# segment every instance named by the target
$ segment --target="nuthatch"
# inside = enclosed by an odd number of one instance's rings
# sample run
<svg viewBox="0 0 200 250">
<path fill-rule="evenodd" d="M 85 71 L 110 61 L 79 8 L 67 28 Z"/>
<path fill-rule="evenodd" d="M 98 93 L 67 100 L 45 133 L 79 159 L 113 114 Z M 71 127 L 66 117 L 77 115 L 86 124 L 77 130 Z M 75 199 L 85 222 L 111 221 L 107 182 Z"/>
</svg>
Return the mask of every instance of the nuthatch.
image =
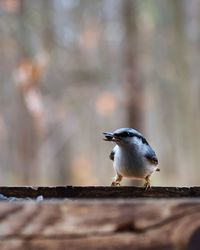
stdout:
<svg viewBox="0 0 200 250">
<path fill-rule="evenodd" d="M 119 186 L 122 179 L 124 177 L 140 179 L 146 180 L 144 185 L 147 190 L 150 186 L 150 177 L 155 171 L 159 171 L 161 170 L 157 167 L 158 161 L 157 157 L 154 151 L 148 143 L 144 136 L 136 130 L 131 128 L 121 128 L 111 132 L 107 132 L 103 133 L 105 136 L 104 140 L 114 142 L 117 144 L 113 149 L 109 156 L 113 163 L 116 174 L 111 185 L 112 186 Z"/>
</svg>

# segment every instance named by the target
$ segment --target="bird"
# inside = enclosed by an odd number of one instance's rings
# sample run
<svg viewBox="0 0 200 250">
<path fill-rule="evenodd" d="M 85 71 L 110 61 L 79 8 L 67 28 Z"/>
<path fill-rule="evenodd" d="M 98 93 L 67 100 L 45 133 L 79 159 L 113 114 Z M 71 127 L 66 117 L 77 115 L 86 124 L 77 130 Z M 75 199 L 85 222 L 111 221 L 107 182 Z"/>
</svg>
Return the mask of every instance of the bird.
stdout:
<svg viewBox="0 0 200 250">
<path fill-rule="evenodd" d="M 141 133 L 135 129 L 131 128 L 120 128 L 112 132 L 104 132 L 104 140 L 110 142 L 117 143 L 108 157 L 113 161 L 113 166 L 116 174 L 112 181 L 111 186 L 120 186 L 120 182 L 122 181 L 123 177 L 130 178 L 138 179 L 142 179 L 145 181 L 144 185 L 145 191 L 151 187 L 150 182 L 150 178 L 152 174 L 156 171 L 161 171 L 158 167 L 158 159 L 155 152 Z"/>
</svg>

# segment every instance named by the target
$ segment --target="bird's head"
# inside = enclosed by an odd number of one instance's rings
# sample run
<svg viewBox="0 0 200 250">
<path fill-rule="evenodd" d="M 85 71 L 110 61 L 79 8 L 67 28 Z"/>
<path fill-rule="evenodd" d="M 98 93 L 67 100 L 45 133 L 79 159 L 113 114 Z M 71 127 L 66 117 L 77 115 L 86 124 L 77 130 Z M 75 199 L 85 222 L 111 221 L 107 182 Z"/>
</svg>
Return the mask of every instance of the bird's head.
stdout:
<svg viewBox="0 0 200 250">
<path fill-rule="evenodd" d="M 133 143 L 135 137 L 141 137 L 142 135 L 137 131 L 131 128 L 122 128 L 118 129 L 113 132 L 105 132 L 103 133 L 105 137 L 104 139 L 105 141 L 109 141 L 114 142 L 119 145 L 125 145 Z"/>
</svg>

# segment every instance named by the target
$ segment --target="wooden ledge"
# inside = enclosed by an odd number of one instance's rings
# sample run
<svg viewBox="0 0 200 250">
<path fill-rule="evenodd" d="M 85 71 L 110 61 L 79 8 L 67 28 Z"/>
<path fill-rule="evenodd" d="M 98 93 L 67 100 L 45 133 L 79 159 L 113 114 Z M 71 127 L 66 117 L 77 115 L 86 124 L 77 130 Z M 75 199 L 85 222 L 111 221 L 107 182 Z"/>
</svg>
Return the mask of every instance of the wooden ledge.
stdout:
<svg viewBox="0 0 200 250">
<path fill-rule="evenodd" d="M 0 194 L 5 196 L 9 198 L 9 197 L 22 198 L 35 198 L 39 196 L 43 196 L 43 198 L 48 199 L 54 198 L 58 199 L 62 198 L 79 199 L 88 199 L 95 198 L 99 199 L 114 198 L 181 198 L 185 197 L 190 198 L 195 198 L 200 197 L 200 187 L 152 187 L 146 191 L 142 187 L 128 186 L 119 187 L 99 186 L 66 186 L 44 187 L 39 187 L 17 186 L 0 186 Z"/>
<path fill-rule="evenodd" d="M 94 250 L 103 249 L 108 250 L 117 249 L 121 250 L 128 249 L 144 250 L 153 249 L 199 249 L 200 243 L 200 187 L 153 187 L 147 191 L 139 187 L 78 187 L 69 186 L 65 187 L 0 187 L 0 200 L 9 200 L 6 202 L 0 202 L 0 249 L 12 250 L 15 249 L 25 250 L 30 249 L 47 249 L 51 250 L 58 249 L 83 250 L 81 249 Z M 38 199 L 34 202 L 23 202 L 24 198 Z M 53 202 L 46 201 L 42 202 L 43 198 L 53 200 Z M 20 202 L 8 202 L 14 200 Z M 59 200 L 54 200 L 56 198 L 62 198 Z"/>
</svg>

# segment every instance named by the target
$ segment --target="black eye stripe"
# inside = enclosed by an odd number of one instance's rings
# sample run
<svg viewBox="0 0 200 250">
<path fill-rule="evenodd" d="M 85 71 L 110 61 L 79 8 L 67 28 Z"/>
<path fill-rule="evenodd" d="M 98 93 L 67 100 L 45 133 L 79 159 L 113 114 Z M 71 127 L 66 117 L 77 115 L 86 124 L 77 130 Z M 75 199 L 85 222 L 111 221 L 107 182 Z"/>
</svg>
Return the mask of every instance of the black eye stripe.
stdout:
<svg viewBox="0 0 200 250">
<path fill-rule="evenodd" d="M 124 137 L 132 137 L 135 135 L 131 132 L 123 132 L 116 135 L 119 135 L 117 136 Z"/>
<path fill-rule="evenodd" d="M 122 137 L 135 137 L 141 140 L 142 142 L 143 143 L 147 145 L 149 145 L 147 141 L 143 136 L 136 134 L 132 132 L 122 132 L 124 133 L 120 133 L 119 136 Z"/>
<path fill-rule="evenodd" d="M 149 145 L 146 139 L 142 136 L 132 132 L 124 131 L 126 132 L 116 133 L 116 136 L 118 136 L 122 138 L 127 137 L 135 137 L 141 140 L 142 142 L 143 143 L 147 145 Z"/>
</svg>

